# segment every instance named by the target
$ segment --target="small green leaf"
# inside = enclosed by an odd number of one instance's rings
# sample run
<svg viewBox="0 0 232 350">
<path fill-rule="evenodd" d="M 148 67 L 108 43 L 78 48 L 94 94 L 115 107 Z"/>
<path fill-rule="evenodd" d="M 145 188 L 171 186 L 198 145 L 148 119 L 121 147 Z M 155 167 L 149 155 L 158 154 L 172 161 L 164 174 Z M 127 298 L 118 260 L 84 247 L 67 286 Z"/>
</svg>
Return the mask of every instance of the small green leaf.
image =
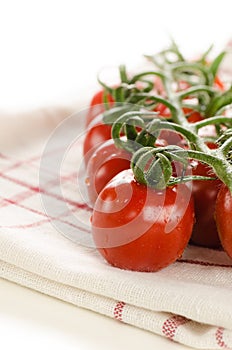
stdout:
<svg viewBox="0 0 232 350">
<path fill-rule="evenodd" d="M 210 70 L 212 73 L 214 77 L 215 77 L 218 71 L 220 65 L 226 54 L 226 51 L 224 51 L 220 53 L 214 60 L 211 64 L 210 66 Z"/>
<path fill-rule="evenodd" d="M 206 62 L 207 57 L 212 50 L 214 45 L 212 43 L 209 48 L 204 52 L 199 61 L 200 62 L 203 64 Z"/>
<path fill-rule="evenodd" d="M 128 79 L 125 65 L 120 65 L 119 68 L 120 78 L 122 83 L 128 83 Z"/>
<path fill-rule="evenodd" d="M 232 86 L 230 89 L 223 93 L 219 95 L 214 97 L 209 104 L 205 112 L 205 114 L 208 118 L 211 117 L 215 116 L 218 111 L 219 111 L 224 107 L 231 104 L 232 102 Z"/>
</svg>

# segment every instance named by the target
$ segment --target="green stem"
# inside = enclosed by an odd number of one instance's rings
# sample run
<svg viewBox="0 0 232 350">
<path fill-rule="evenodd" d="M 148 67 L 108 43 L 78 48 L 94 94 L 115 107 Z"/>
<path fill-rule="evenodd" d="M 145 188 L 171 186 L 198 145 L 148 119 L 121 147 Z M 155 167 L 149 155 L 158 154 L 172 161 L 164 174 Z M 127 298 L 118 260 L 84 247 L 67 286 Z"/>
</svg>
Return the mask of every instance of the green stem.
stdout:
<svg viewBox="0 0 232 350">
<path fill-rule="evenodd" d="M 132 79 L 128 79 L 125 67 L 120 66 L 120 75 L 122 84 L 116 92 L 120 95 L 120 101 L 125 101 L 152 109 L 156 103 L 161 103 L 170 110 L 171 122 L 164 119 L 154 117 L 155 113 L 146 113 L 135 111 L 124 114 L 113 123 L 112 134 L 116 144 L 134 154 L 132 158 L 132 166 L 141 182 L 150 185 L 155 188 L 162 188 L 176 181 L 184 181 L 184 174 L 173 180 L 171 167 L 172 161 L 182 162 L 184 169 L 191 158 L 209 165 L 213 170 L 217 177 L 225 183 L 232 193 L 232 166 L 230 162 L 232 142 L 232 137 L 228 136 L 228 140 L 224 141 L 218 149 L 211 149 L 205 144 L 205 140 L 198 135 L 198 130 L 207 125 L 213 124 L 218 130 L 221 125 L 231 125 L 232 119 L 224 116 L 214 116 L 220 109 L 232 102 L 232 88 L 221 94 L 213 88 L 214 76 L 223 57 L 219 56 L 210 67 L 200 62 L 187 62 L 180 56 L 178 62 L 170 62 L 163 52 L 163 60 L 159 65 L 159 60 L 154 57 L 150 58 L 159 66 L 158 72 L 148 71 L 135 75 Z M 177 146 L 155 148 L 154 144 L 159 132 L 163 130 L 172 130 L 182 135 L 189 143 L 190 149 L 183 149 Z M 200 106 L 207 118 L 196 123 L 189 123 L 183 111 L 184 99 L 192 95 L 197 95 L 199 105 L 191 108 L 196 109 Z M 148 86 L 140 92 L 134 84 L 147 76 L 157 75 L 162 81 L 165 92 L 165 97 L 148 93 L 153 86 L 147 81 Z M 177 83 L 182 79 L 189 83 L 191 87 L 183 91 L 176 92 Z M 121 138 L 122 131 L 127 136 L 126 140 Z M 207 97 L 207 103 L 202 103 L 203 97 Z M 193 176 L 188 176 L 188 179 L 196 180 Z M 140 127 L 142 131 L 138 132 L 136 127 Z M 112 91 L 106 86 L 108 92 Z M 176 51 L 175 45 L 172 50 Z M 131 86 L 130 90 L 126 85 Z M 162 53 L 159 58 L 162 58 Z"/>
<path fill-rule="evenodd" d="M 161 103 L 167 107 L 170 111 L 173 116 L 175 116 L 177 112 L 176 107 L 171 102 L 164 98 L 159 95 L 142 93 L 135 94 L 138 99 L 143 98 L 144 98 L 148 101 L 153 101 L 157 103 Z"/>
<path fill-rule="evenodd" d="M 166 121 L 157 118 L 148 125 L 147 131 L 152 134 L 153 133 L 158 130 L 167 130 L 174 131 L 178 133 L 179 133 L 185 137 L 187 141 L 196 145 L 196 149 L 200 151 L 202 151 L 208 154 L 209 153 L 209 149 L 201 138 L 189 128 L 187 128 L 179 124 L 174 123 L 170 123 Z"/>
<path fill-rule="evenodd" d="M 137 81 L 142 80 L 140 79 L 146 76 L 150 76 L 153 75 L 157 76 L 162 79 L 166 76 L 163 73 L 155 71 L 146 71 L 148 72 L 144 72 L 136 75 L 129 81 L 129 84 L 133 84 Z"/>
<path fill-rule="evenodd" d="M 209 125 L 223 124 L 227 124 L 227 123 L 232 125 L 232 119 L 231 117 L 221 116 L 217 116 L 213 117 L 207 118 L 201 121 L 194 123 L 193 126 L 194 126 L 196 130 L 198 130 L 203 127 Z"/>
<path fill-rule="evenodd" d="M 232 137 L 229 137 L 231 138 L 227 138 L 229 139 L 227 140 L 221 145 L 219 149 L 221 150 L 222 154 L 226 157 L 228 153 L 232 150 Z"/>
<path fill-rule="evenodd" d="M 209 117 L 216 115 L 216 113 L 224 107 L 232 103 L 232 88 L 230 88 L 230 89 L 223 93 L 222 95 L 216 96 L 212 99 L 205 112 L 205 114 Z"/>
<path fill-rule="evenodd" d="M 180 106 L 180 104 L 179 100 L 176 95 L 172 89 L 173 78 L 172 73 L 167 65 L 166 72 L 166 76 L 163 80 L 163 82 L 168 98 L 170 102 L 174 107 L 172 115 L 173 117 L 173 121 L 178 124 L 183 125 L 187 125 L 188 123 Z"/>
<path fill-rule="evenodd" d="M 173 71 L 168 67 L 165 69 L 166 73 L 166 77 L 164 77 L 163 81 L 169 101 L 173 104 L 177 112 L 173 114 L 173 119 L 175 123 L 171 124 L 175 130 L 183 135 L 191 142 L 196 146 L 197 151 L 191 150 L 187 150 L 189 157 L 196 159 L 205 163 L 211 166 L 218 178 L 222 180 L 228 187 L 232 194 L 232 166 L 226 159 L 225 153 L 230 149 L 231 145 L 229 141 L 224 148 L 224 153 L 220 150 L 210 150 L 205 144 L 201 137 L 199 137 L 195 131 L 204 125 L 208 125 L 206 121 L 196 123 L 196 125 L 188 123 L 188 122 L 183 113 L 181 105 L 177 94 L 172 90 L 172 86 L 175 81 L 173 78 Z M 172 69 L 182 68 L 185 65 L 179 64 L 175 64 Z M 228 121 L 228 119 L 220 117 L 217 120 L 218 123 Z M 168 128 L 167 122 L 161 122 L 159 127 Z M 199 68 L 198 66 L 192 65 L 190 64 L 185 67 Z M 217 119 L 212 119 L 207 121 L 211 123 Z M 206 73 L 205 68 L 202 71 L 205 76 Z M 170 130 L 170 124 L 168 125 Z"/>
<path fill-rule="evenodd" d="M 205 86 L 206 85 L 212 85 L 213 79 L 213 74 L 210 74 L 210 71 L 203 65 L 199 63 L 183 62 L 178 62 L 171 65 L 171 68 L 174 74 L 175 71 L 182 71 L 184 72 L 186 70 L 191 71 L 199 76 L 203 77 Z"/>
<path fill-rule="evenodd" d="M 131 134 L 132 135 L 130 127 L 129 130 L 127 126 L 134 126 L 134 131 L 136 131 L 135 126 L 140 127 L 142 130 L 145 129 L 146 119 L 150 122 L 151 118 L 157 117 L 157 113 L 153 112 L 149 112 L 131 111 L 133 112 L 128 112 L 122 115 L 115 121 L 112 127 L 112 137 L 117 147 L 122 148 L 128 151 L 129 152 L 134 153 L 141 145 L 140 143 L 136 141 L 135 135 L 133 132 L 133 139 L 128 139 Z M 130 130 L 130 134 L 125 136 L 128 136 L 126 140 L 125 140 L 121 138 L 121 134 L 124 128 L 124 126 L 126 126 L 125 131 Z"/>
<path fill-rule="evenodd" d="M 186 97 L 190 96 L 199 92 L 206 92 L 210 94 L 215 93 L 215 89 L 209 86 L 205 85 L 199 85 L 196 87 L 192 87 L 183 91 L 176 93 L 177 97 L 181 98 L 182 99 Z"/>
<path fill-rule="evenodd" d="M 125 65 L 121 65 L 119 66 L 120 78 L 122 83 L 128 83 L 128 79 L 126 71 L 126 69 Z"/>
<path fill-rule="evenodd" d="M 222 153 L 219 148 L 219 150 L 211 150 L 211 154 L 206 154 L 202 152 L 191 150 L 183 150 L 183 154 L 187 153 L 190 158 L 197 160 L 206 164 L 210 166 L 219 179 L 227 185 L 231 193 L 232 193 L 232 167 L 230 163 L 226 160 Z"/>
</svg>

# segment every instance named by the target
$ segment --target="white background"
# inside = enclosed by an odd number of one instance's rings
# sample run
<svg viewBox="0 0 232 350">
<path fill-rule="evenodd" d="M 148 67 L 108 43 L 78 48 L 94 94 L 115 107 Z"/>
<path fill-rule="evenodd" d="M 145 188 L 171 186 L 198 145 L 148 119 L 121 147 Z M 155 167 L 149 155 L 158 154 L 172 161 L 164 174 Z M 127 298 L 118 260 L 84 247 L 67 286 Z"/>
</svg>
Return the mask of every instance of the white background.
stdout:
<svg viewBox="0 0 232 350">
<path fill-rule="evenodd" d="M 205 0 L 184 1 L 180 0 L 142 0 L 138 1 L 124 0 L 107 1 L 103 0 L 27 1 L 6 1 L 0 1 L 0 109 L 4 111 L 19 110 L 54 104 L 67 103 L 79 100 L 96 84 L 96 73 L 104 67 L 116 65 L 125 62 L 132 66 L 138 63 L 143 53 L 153 53 L 167 45 L 172 35 L 187 55 L 194 55 L 206 49 L 211 43 L 215 43 L 215 50 L 220 51 L 232 35 L 231 17 L 232 13 L 232 2 L 228 0 L 213 1 Z M 184 348 L 143 331 L 116 322 L 58 301 L 4 281 L 0 281 L 0 315 L 1 343 L 4 349 L 67 349 L 137 349 L 143 346 L 147 349 L 159 348 L 180 349 Z"/>
<path fill-rule="evenodd" d="M 220 49 L 228 40 L 232 34 L 231 17 L 232 4 L 230 0 L 211 1 L 207 0 L 150 0 L 117 0 L 113 1 L 99 0 L 95 1 L 85 0 L 42 0 L 38 1 L 28 0 L 0 0 L 0 109 L 13 109 L 32 107 L 39 105 L 45 105 L 62 101 L 73 101 L 83 94 L 87 87 L 96 83 L 96 73 L 102 68 L 110 65 L 114 66 L 125 62 L 132 65 L 139 61 L 144 53 L 153 53 L 167 45 L 171 36 L 175 39 L 187 54 L 194 54 L 206 49 L 211 43 L 215 43 L 216 50 Z"/>
</svg>

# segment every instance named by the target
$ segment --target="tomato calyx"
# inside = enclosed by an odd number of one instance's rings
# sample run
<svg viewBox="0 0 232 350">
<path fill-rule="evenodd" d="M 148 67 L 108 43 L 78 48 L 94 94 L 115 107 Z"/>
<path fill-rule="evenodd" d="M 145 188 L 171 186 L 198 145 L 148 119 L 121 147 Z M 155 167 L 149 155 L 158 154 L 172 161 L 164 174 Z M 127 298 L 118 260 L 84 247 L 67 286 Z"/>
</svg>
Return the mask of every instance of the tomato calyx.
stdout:
<svg viewBox="0 0 232 350">
<path fill-rule="evenodd" d="M 153 75 L 157 76 L 162 77 L 164 76 L 160 73 L 151 71 L 152 72 L 141 73 L 143 74 L 137 74 L 131 77 L 130 78 L 128 74 L 124 65 L 120 65 L 119 68 L 120 83 L 113 87 L 106 84 L 98 75 L 98 80 L 99 84 L 103 87 L 105 94 L 104 102 L 107 109 L 111 108 L 109 99 L 107 99 L 107 96 L 110 95 L 113 101 L 117 103 L 133 103 L 135 104 L 142 101 L 144 98 L 144 96 L 138 96 L 139 93 L 149 94 L 154 88 L 154 82 L 151 80 L 144 77 Z"/>
<path fill-rule="evenodd" d="M 202 139 L 190 129 L 174 123 L 170 123 L 157 117 L 156 113 L 146 112 L 129 112 L 124 114 L 113 124 L 112 131 L 112 135 L 117 146 L 126 150 L 133 154 L 131 166 L 135 174 L 136 179 L 140 182 L 154 188 L 163 188 L 178 183 L 193 180 L 212 180 L 212 177 L 194 175 L 186 171 L 190 159 L 196 159 L 209 165 L 221 172 L 221 167 L 225 165 L 225 161 L 217 157 L 213 152 L 219 152 L 222 150 L 213 150 L 209 143 L 207 146 Z M 188 143 L 188 147 L 184 148 L 177 145 L 171 145 L 164 147 L 156 147 L 156 140 L 157 142 L 161 130 L 170 130 L 179 134 L 186 139 Z M 174 175 L 172 171 L 173 166 L 173 162 L 177 162 L 181 164 L 182 172 L 178 171 L 178 176 Z M 132 128 L 134 132 L 126 134 L 127 138 L 122 140 L 120 136 L 121 130 L 127 130 L 127 128 Z M 154 118 L 146 124 L 146 118 Z M 142 129 L 137 133 L 136 126 L 138 126 Z M 218 122 L 223 121 L 219 117 Z M 228 181 L 230 181 L 230 175 L 228 175 Z M 207 120 L 210 123 L 212 119 Z"/>
</svg>

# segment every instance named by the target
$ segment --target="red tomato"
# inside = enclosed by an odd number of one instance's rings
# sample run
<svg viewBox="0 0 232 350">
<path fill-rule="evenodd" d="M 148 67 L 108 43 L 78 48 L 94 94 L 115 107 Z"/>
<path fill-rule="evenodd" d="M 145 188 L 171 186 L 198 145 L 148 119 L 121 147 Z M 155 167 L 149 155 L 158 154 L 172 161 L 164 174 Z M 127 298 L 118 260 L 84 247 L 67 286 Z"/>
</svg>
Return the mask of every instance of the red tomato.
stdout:
<svg viewBox="0 0 232 350">
<path fill-rule="evenodd" d="M 178 145 L 182 143 L 183 137 L 181 135 L 174 131 L 168 130 L 161 130 L 160 134 L 159 135 L 159 139 L 165 140 L 168 145 Z"/>
<path fill-rule="evenodd" d="M 155 190 L 139 183 L 135 179 L 131 169 L 128 169 L 115 176 L 104 188 L 99 195 L 95 205 L 92 217 L 92 228 L 93 238 L 97 248 L 101 255 L 112 265 L 119 268 L 124 269 L 149 272 L 156 271 L 169 265 L 181 256 L 189 240 L 192 230 L 194 219 L 194 210 L 193 203 L 189 189 L 186 185 L 180 185 L 161 191 Z"/>
<path fill-rule="evenodd" d="M 198 133 L 198 135 L 202 137 L 203 138 L 209 138 L 214 137 L 214 139 L 217 135 L 215 127 L 215 125 L 211 124 L 213 125 L 208 125 L 201 128 L 200 129 Z"/>
<path fill-rule="evenodd" d="M 99 116 L 95 118 L 89 126 L 86 132 L 86 133 L 83 146 L 83 153 L 86 164 L 87 164 L 89 159 L 98 146 L 99 147 L 102 143 L 111 138 L 111 125 L 104 124 L 102 120 L 102 115 L 99 115 Z"/>
<path fill-rule="evenodd" d="M 202 115 L 199 112 L 195 111 L 192 109 L 184 107 L 183 110 L 183 111 L 185 115 L 189 115 L 188 120 L 188 122 L 193 123 L 200 121 L 204 119 Z"/>
<path fill-rule="evenodd" d="M 163 84 L 163 83 L 160 77 L 156 76 L 154 78 L 154 89 L 155 93 L 159 94 L 160 95 L 164 95 L 165 91 Z"/>
<path fill-rule="evenodd" d="M 165 96 L 165 90 L 162 81 L 159 77 L 156 76 L 154 79 L 154 90 L 155 94 L 157 94 L 161 96 Z M 170 115 L 170 110 L 163 104 L 162 103 L 158 103 L 156 107 L 155 106 L 154 111 L 159 112 L 160 116 L 164 117 L 165 118 L 169 118 L 171 114 Z"/>
<path fill-rule="evenodd" d="M 223 83 L 218 76 L 216 76 L 214 82 L 215 87 L 220 88 L 218 89 L 224 91 L 225 89 L 225 87 Z"/>
<path fill-rule="evenodd" d="M 166 140 L 167 144 L 172 145 L 178 145 L 181 147 L 185 145 L 185 143 L 183 143 L 184 139 L 182 136 L 174 131 L 168 130 L 162 130 L 159 136 L 160 139 Z M 185 115 L 189 114 L 188 121 L 191 123 L 195 123 L 195 122 L 203 120 L 203 118 L 200 113 L 189 108 L 183 108 L 183 111 Z M 164 116 L 160 111 L 160 116 L 165 117 L 167 117 L 168 115 L 168 114 L 167 114 L 169 110 L 167 108 L 163 110 Z M 158 108 L 162 108 L 163 105 L 160 105 L 162 106 Z M 169 111 L 169 117 L 170 116 L 170 112 Z"/>
<path fill-rule="evenodd" d="M 155 106 L 154 111 L 159 113 L 160 117 L 166 118 L 170 118 L 171 114 L 169 108 L 167 108 L 164 104 L 160 103 L 158 103 L 156 107 Z"/>
<path fill-rule="evenodd" d="M 215 212 L 215 218 L 221 242 L 222 245 L 227 254 L 232 258 L 232 203 L 232 196 L 228 188 L 228 187 L 223 184 L 218 194 L 216 203 Z"/>
<path fill-rule="evenodd" d="M 178 90 L 176 91 L 180 91 L 187 90 L 189 88 L 190 88 L 191 85 L 187 82 L 182 80 L 183 81 L 179 81 L 178 84 Z"/>
<path fill-rule="evenodd" d="M 95 94 L 92 99 L 90 103 L 90 108 L 87 115 L 86 120 L 86 125 L 89 125 L 92 120 L 98 115 L 104 112 L 105 111 L 104 102 L 104 90 L 101 90 Z M 107 101 L 109 102 L 110 106 L 113 106 L 114 102 L 114 101 L 113 97 L 109 94 L 107 94 Z"/>
<path fill-rule="evenodd" d="M 216 248 L 220 247 L 220 241 L 214 217 L 215 205 L 218 192 L 222 183 L 219 179 L 214 180 L 199 180 L 193 181 L 193 194 L 195 206 L 195 212 L 196 220 L 191 238 L 191 243 L 202 246 L 210 248 Z M 212 171 L 210 167 L 200 162 L 194 161 L 196 165 L 192 171 L 193 175 L 198 175 L 214 177 L 215 176 Z M 211 144 L 210 148 L 216 148 L 216 145 Z"/>
<path fill-rule="evenodd" d="M 93 205 L 96 200 L 98 195 L 103 188 L 115 175 L 124 170 L 130 168 L 130 164 L 131 154 L 115 146 L 114 140 L 110 139 L 102 144 L 93 154 L 89 160 L 87 168 L 87 173 L 86 182 L 90 201 Z"/>
</svg>

